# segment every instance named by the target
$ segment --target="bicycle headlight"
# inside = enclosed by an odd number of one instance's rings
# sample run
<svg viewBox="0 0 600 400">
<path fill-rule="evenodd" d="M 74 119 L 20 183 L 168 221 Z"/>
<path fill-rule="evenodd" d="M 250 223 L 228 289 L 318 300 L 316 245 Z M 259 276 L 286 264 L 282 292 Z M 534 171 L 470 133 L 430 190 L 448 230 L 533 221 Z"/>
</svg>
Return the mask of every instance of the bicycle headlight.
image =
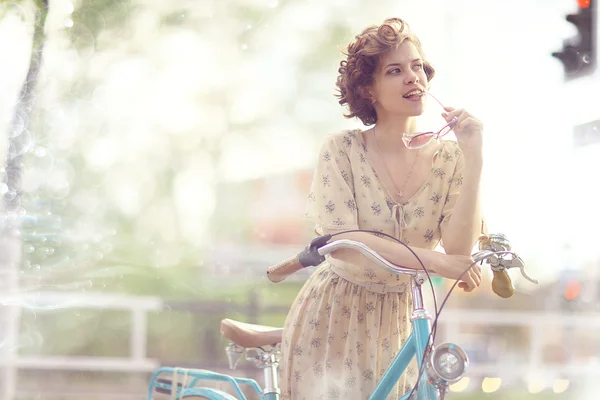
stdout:
<svg viewBox="0 0 600 400">
<path fill-rule="evenodd" d="M 443 343 L 438 346 L 431 352 L 428 364 L 428 372 L 431 378 L 438 382 L 442 381 L 450 384 L 456 382 L 461 379 L 466 371 L 468 364 L 468 358 L 465 352 L 457 345 L 449 343 Z"/>
</svg>

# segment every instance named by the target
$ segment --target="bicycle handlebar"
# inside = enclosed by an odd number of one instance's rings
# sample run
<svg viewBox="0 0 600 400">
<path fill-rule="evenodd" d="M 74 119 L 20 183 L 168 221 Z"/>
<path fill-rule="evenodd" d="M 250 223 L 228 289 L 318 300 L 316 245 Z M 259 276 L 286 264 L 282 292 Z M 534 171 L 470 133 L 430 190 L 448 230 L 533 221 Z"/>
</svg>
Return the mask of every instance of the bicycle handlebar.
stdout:
<svg viewBox="0 0 600 400">
<path fill-rule="evenodd" d="M 267 276 L 269 280 L 275 283 L 281 282 L 294 273 L 308 266 L 317 266 L 325 260 L 325 255 L 342 248 L 357 250 L 383 269 L 396 274 L 403 274 L 415 276 L 424 272 L 421 270 L 406 268 L 391 263 L 364 244 L 356 241 L 342 239 L 327 243 L 332 235 L 324 235 L 316 238 L 300 253 L 278 264 L 272 266 L 267 269 Z M 519 268 L 526 279 L 537 284 L 537 280 L 530 277 L 525 271 L 525 266 L 523 260 L 511 250 L 510 244 L 504 235 L 497 234 L 481 237 L 479 243 L 479 251 L 471 256 L 475 262 L 487 261 L 493 272 L 492 290 L 499 296 L 505 298 L 511 297 L 515 292 L 511 279 L 506 270 L 512 268 Z"/>
</svg>

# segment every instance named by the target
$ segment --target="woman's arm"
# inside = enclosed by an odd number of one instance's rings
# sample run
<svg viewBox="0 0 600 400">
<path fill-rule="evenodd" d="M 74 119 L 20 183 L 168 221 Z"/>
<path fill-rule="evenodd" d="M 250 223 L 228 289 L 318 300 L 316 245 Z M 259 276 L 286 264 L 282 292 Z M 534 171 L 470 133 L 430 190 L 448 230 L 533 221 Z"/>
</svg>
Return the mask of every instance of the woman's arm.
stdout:
<svg viewBox="0 0 600 400">
<path fill-rule="evenodd" d="M 461 165 L 462 176 L 456 177 L 463 182 L 455 182 L 451 184 L 460 186 L 460 190 L 450 218 L 442 229 L 442 243 L 447 254 L 459 254 L 466 255 L 470 254 L 482 231 L 482 214 L 479 196 L 479 191 L 483 161 L 482 152 L 483 130 L 483 124 L 464 109 L 455 109 L 451 107 L 445 107 L 446 113 L 442 114 L 448 122 L 454 118 L 458 119 L 454 130 L 462 155 Z"/>
<path fill-rule="evenodd" d="M 379 254 L 391 263 L 411 269 L 422 269 L 421 265 L 414 255 L 402 244 L 384 238 L 378 237 L 373 234 L 365 232 L 351 232 L 335 236 L 332 240 L 346 239 L 361 242 Z M 433 266 L 436 262 L 436 251 L 410 246 L 428 270 L 433 269 Z M 357 251 L 349 249 L 341 249 L 332 253 L 332 257 L 348 262 L 359 262 L 360 255 Z"/>
<path fill-rule="evenodd" d="M 419 270 L 423 268 L 417 259 L 407 247 L 399 243 L 364 232 L 352 232 L 342 234 L 335 236 L 333 240 L 345 239 L 357 241 L 362 243 L 378 253 L 391 263 L 408 268 Z M 433 250 L 415 247 L 410 246 L 429 272 L 434 272 L 449 279 L 458 279 L 474 260 L 468 255 L 446 255 Z M 360 263 L 362 255 L 355 250 L 347 249 L 337 250 L 331 254 L 333 258 L 352 263 Z M 461 280 L 466 282 L 469 291 L 478 286 L 481 281 L 481 271 L 479 266 L 474 266 L 470 271 L 463 276 Z"/>
<path fill-rule="evenodd" d="M 482 166 L 482 158 L 476 158 L 474 159 L 465 159 L 465 167 L 462 186 L 450 219 L 442 232 L 442 241 L 444 249 L 447 254 L 455 254 L 470 255 L 481 233 L 482 225 L 482 214 L 480 201 L 479 197 Z"/>
</svg>

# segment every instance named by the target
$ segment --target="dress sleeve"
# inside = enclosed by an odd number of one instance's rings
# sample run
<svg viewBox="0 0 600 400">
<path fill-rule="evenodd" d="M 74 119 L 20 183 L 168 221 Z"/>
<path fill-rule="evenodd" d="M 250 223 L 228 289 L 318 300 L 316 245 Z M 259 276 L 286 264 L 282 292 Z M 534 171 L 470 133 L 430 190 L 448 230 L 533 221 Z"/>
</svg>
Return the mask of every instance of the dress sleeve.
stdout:
<svg viewBox="0 0 600 400">
<path fill-rule="evenodd" d="M 354 184 L 350 160 L 347 150 L 349 146 L 339 146 L 336 135 L 331 135 L 326 138 L 320 152 L 312 182 L 305 211 L 305 219 L 315 223 L 315 232 L 319 235 L 336 232 L 342 230 L 358 229 Z"/>
</svg>

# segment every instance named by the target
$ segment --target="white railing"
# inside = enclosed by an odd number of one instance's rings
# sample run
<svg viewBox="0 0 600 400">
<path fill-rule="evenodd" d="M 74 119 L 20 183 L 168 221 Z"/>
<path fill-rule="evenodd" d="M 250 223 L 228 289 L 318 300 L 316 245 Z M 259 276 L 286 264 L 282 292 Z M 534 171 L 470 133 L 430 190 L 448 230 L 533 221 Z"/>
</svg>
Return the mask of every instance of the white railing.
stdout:
<svg viewBox="0 0 600 400">
<path fill-rule="evenodd" d="M 451 341 L 460 345 L 468 344 L 469 340 L 461 339 L 467 336 L 461 330 L 465 327 L 480 327 L 509 326 L 527 328 L 527 336 L 526 354 L 523 362 L 503 360 L 498 362 L 478 363 L 469 369 L 469 375 L 483 377 L 497 376 L 518 378 L 532 376 L 552 378 L 556 377 L 577 378 L 584 376 L 595 377 L 600 375 L 599 353 L 592 356 L 588 362 L 575 360 L 558 365 L 546 364 L 543 359 L 544 351 L 544 344 L 548 343 L 548 333 L 558 332 L 562 330 L 579 333 L 592 331 L 597 333 L 600 326 L 600 313 L 570 313 L 535 311 L 512 311 L 492 309 L 488 310 L 467 310 L 450 309 L 443 311 L 438 323 L 444 334 L 444 340 Z M 567 348 L 575 343 L 563 343 Z"/>
<path fill-rule="evenodd" d="M 522 355 L 520 360 L 503 359 L 496 362 L 473 363 L 468 376 L 481 378 L 498 376 L 518 379 L 533 375 L 551 377 L 577 378 L 582 376 L 593 377 L 600 375 L 600 369 L 595 357 L 589 362 L 573 360 L 559 365 L 544 365 L 543 355 L 546 333 L 552 330 L 567 329 L 574 333 L 600 329 L 600 313 L 581 314 L 537 311 L 511 311 L 495 309 L 490 310 L 446 309 L 441 315 L 439 323 L 442 339 L 459 344 L 469 351 L 472 334 L 464 332 L 466 327 L 487 327 L 504 326 L 524 327 L 528 329 L 527 343 L 521 347 L 526 354 Z M 108 357 L 19 355 L 13 359 L 0 360 L 0 366 L 9 366 L 18 369 L 39 369 L 137 372 L 150 372 L 159 367 L 158 361 L 147 358 L 147 312 L 164 310 L 162 299 L 155 297 L 128 296 L 102 293 L 58 292 L 35 292 L 14 297 L 0 296 L 0 305 L 17 305 L 26 309 L 63 309 L 74 308 L 130 310 L 132 319 L 132 328 L 130 334 L 130 352 L 128 357 Z"/>
<path fill-rule="evenodd" d="M 147 358 L 147 312 L 154 311 L 159 311 L 163 309 L 163 300 L 156 297 L 134 296 L 87 292 L 31 292 L 12 297 L 0 296 L 0 306 L 7 305 L 16 305 L 26 309 L 39 310 L 76 308 L 124 310 L 131 310 L 132 326 L 129 339 L 130 345 L 130 357 L 50 356 L 35 355 L 31 356 L 18 355 L 13 359 L 0 359 L 0 366 L 11 366 L 20 369 L 84 370 L 97 371 L 127 371 L 132 372 L 153 371 L 160 365 L 157 361 Z"/>
</svg>

